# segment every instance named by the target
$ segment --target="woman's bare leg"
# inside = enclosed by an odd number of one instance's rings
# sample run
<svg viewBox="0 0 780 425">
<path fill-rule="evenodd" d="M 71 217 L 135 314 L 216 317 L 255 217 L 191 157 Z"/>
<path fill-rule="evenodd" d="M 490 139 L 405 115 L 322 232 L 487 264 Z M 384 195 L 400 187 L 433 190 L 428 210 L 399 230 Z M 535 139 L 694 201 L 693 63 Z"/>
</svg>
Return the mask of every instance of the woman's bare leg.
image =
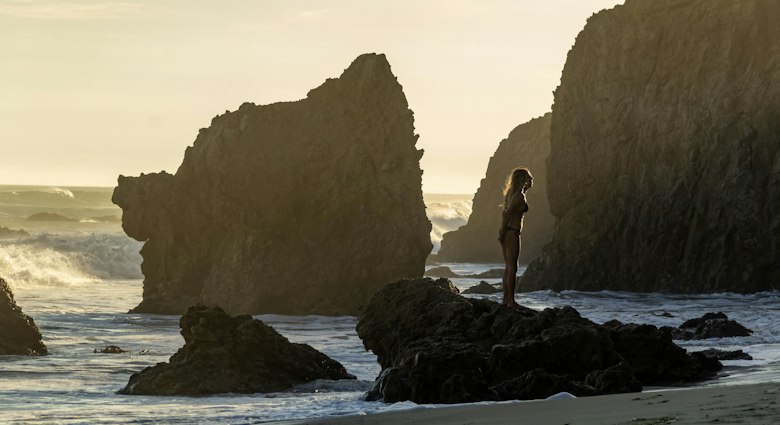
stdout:
<svg viewBox="0 0 780 425">
<path fill-rule="evenodd" d="M 504 291 L 504 297 L 502 304 L 509 306 L 513 306 L 518 304 L 514 301 L 514 294 L 516 283 L 516 275 L 518 267 L 519 247 L 519 239 L 516 232 L 507 232 L 502 245 L 505 262 L 505 269 L 503 282 L 502 286 Z"/>
</svg>

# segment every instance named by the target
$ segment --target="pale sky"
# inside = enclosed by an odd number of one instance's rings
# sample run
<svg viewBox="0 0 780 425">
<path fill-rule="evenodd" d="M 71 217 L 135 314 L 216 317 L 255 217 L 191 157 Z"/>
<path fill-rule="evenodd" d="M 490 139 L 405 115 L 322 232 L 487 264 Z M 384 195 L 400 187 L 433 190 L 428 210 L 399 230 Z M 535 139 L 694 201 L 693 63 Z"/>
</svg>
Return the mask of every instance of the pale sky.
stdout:
<svg viewBox="0 0 780 425">
<path fill-rule="evenodd" d="M 175 172 L 181 162 L 185 147 L 192 144 L 200 128 L 209 126 L 212 117 L 248 102 L 263 104 L 300 99 L 328 78 L 337 77 L 360 53 L 385 53 L 414 113 L 419 148 L 423 148 L 423 191 L 430 193 L 474 193 L 485 174 L 487 163 L 497 146 L 515 126 L 549 111 L 567 53 L 590 15 L 623 2 L 619 0 L 284 0 L 200 1 L 0 0 L 0 184 L 115 186 L 117 176 L 162 171 Z"/>
</svg>

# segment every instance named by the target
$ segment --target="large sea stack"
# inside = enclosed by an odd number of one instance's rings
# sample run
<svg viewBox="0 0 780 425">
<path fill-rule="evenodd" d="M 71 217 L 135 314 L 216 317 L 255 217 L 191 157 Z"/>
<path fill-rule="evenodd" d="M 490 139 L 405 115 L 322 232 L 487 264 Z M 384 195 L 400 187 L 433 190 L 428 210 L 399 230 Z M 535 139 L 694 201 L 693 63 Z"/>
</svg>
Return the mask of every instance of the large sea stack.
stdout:
<svg viewBox="0 0 780 425">
<path fill-rule="evenodd" d="M 538 257 L 545 245 L 551 240 L 554 224 L 554 219 L 549 210 L 546 187 L 546 167 L 545 162 L 550 150 L 549 138 L 550 122 L 550 113 L 515 128 L 499 145 L 495 153 L 489 162 L 486 175 L 473 199 L 473 208 L 467 224 L 454 231 L 444 234 L 439 251 L 436 256 L 436 261 L 491 263 L 503 262 L 503 255 L 497 239 L 501 220 L 501 205 L 503 201 L 503 190 L 507 177 L 514 168 L 525 167 L 529 169 L 534 177 L 534 187 L 527 192 L 529 211 L 525 215 L 521 249 L 519 262 L 527 264 Z"/>
<path fill-rule="evenodd" d="M 15 302 L 13 294 L 9 286 L 4 279 L 0 278 L 0 355 L 42 355 L 47 354 L 47 349 L 41 340 L 42 338 L 39 330 L 30 316 L 25 315 Z"/>
<path fill-rule="evenodd" d="M 351 314 L 381 286 L 400 277 L 422 276 L 425 260 L 431 249 L 430 228 L 422 198 L 420 160 L 423 150 L 417 150 L 411 109 L 384 55 L 368 54 L 358 57 L 339 79 L 330 79 L 299 101 L 257 106 L 246 102 L 236 111 L 215 117 L 208 129 L 203 128 L 175 174 L 160 173 L 120 178 L 112 200 L 123 209 L 123 227 L 128 235 L 145 243 L 143 249 L 144 299 L 134 312 L 181 313 L 197 302 L 220 305 L 232 313 Z"/>
<path fill-rule="evenodd" d="M 547 163 L 549 206 L 558 223 L 551 243 L 525 273 L 521 286 L 522 290 L 553 289 L 657 291 L 680 292 L 760 291 L 776 287 L 780 278 L 780 102 L 780 25 L 780 2 L 761 0 L 628 0 L 625 5 L 592 16 L 570 52 L 555 97 L 551 127 L 551 152 Z"/>
</svg>

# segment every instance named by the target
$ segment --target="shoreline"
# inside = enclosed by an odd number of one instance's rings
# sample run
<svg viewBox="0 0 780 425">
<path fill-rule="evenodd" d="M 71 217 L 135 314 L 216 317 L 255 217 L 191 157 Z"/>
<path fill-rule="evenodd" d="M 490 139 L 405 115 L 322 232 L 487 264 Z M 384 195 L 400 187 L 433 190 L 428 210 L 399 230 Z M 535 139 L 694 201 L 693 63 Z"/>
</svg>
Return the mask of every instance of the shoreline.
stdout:
<svg viewBox="0 0 780 425">
<path fill-rule="evenodd" d="M 446 406 L 431 408 L 422 407 L 402 411 L 275 422 L 271 423 L 290 425 L 325 425 L 330 424 L 363 425 L 416 424 L 465 425 L 492 424 L 496 425 L 539 424 L 603 425 L 612 424 L 652 425 L 675 424 L 705 424 L 709 423 L 728 424 L 742 423 L 757 424 L 774 424 L 780 422 L 780 382 L 724 386 L 660 389 L 637 393 L 629 393 L 559 400 L 542 400 Z"/>
</svg>

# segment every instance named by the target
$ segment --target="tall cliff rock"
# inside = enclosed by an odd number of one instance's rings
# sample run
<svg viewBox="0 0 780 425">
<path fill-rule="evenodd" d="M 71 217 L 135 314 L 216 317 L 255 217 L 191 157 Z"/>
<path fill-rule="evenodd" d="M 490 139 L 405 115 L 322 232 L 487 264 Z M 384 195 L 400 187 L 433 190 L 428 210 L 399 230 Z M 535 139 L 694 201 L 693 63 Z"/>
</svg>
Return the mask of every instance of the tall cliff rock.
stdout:
<svg viewBox="0 0 780 425">
<path fill-rule="evenodd" d="M 358 57 L 339 79 L 329 79 L 302 100 L 261 106 L 245 103 L 238 110 L 213 118 L 210 128 L 202 130 L 175 175 L 162 173 L 120 178 L 112 200 L 123 209 L 123 227 L 129 236 L 146 243 L 143 248 L 144 299 L 134 312 L 181 313 L 197 302 L 219 305 L 232 313 L 351 314 L 382 285 L 400 277 L 422 275 L 426 258 L 431 249 L 430 228 L 422 198 L 420 160 L 423 150 L 417 150 L 411 109 L 384 55 L 369 54 Z"/>
<path fill-rule="evenodd" d="M 549 153 L 550 113 L 534 119 L 515 128 L 499 145 L 495 153 L 489 162 L 485 177 L 473 199 L 473 209 L 467 224 L 454 231 L 444 235 L 436 260 L 456 262 L 503 262 L 503 257 L 497 237 L 501 221 L 501 205 L 503 201 L 503 190 L 508 174 L 516 167 L 527 167 L 534 177 L 534 187 L 528 191 L 529 212 L 525 215 L 520 258 L 520 262 L 526 264 L 537 258 L 545 244 L 551 240 L 555 219 L 549 211 L 546 187 L 547 176 L 545 161 Z"/>
<path fill-rule="evenodd" d="M 15 302 L 12 291 L 4 279 L 0 278 L 0 355 L 43 355 L 47 354 L 47 349 L 41 341 L 42 337 L 32 318 L 24 314 Z"/>
<path fill-rule="evenodd" d="M 780 114 L 780 41 L 780 2 L 764 0 L 628 0 L 625 5 L 592 16 L 570 52 L 555 97 L 551 127 L 551 151 L 548 161 L 548 190 L 551 212 L 559 219 L 552 242 L 524 274 L 521 286 L 522 290 L 553 289 L 663 291 L 685 292 L 756 291 L 777 287 L 780 276 Z"/>
</svg>

